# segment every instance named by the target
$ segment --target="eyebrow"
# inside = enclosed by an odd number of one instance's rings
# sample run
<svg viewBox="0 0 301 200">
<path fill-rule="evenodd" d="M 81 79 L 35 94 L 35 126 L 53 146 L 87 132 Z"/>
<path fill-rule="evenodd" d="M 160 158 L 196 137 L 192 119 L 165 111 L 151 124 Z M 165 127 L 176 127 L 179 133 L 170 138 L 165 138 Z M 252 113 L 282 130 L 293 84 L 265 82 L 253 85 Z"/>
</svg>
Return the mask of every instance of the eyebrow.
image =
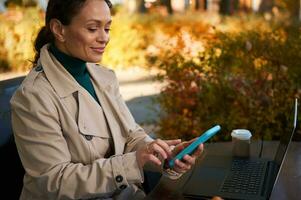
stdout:
<svg viewBox="0 0 301 200">
<path fill-rule="evenodd" d="M 95 22 L 101 24 L 103 24 L 103 21 L 96 19 L 91 19 L 86 22 Z M 111 18 L 109 21 L 104 24 L 106 25 L 113 23 L 112 22 Z"/>
</svg>

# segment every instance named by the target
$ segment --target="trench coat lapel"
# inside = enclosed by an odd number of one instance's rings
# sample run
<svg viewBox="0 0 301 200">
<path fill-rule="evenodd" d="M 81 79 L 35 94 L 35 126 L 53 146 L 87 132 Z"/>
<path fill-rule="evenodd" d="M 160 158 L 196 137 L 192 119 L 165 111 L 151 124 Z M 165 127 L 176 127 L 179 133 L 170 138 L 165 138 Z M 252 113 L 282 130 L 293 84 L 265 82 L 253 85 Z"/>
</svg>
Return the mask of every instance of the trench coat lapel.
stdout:
<svg viewBox="0 0 301 200">
<path fill-rule="evenodd" d="M 106 130 L 105 121 L 105 119 L 102 112 L 103 112 L 98 103 L 94 100 L 92 96 L 85 91 L 80 91 L 78 94 L 78 102 L 79 106 L 78 111 L 79 109 L 78 118 L 78 126 L 81 133 L 85 135 L 91 135 L 100 137 L 105 138 L 109 138 L 110 136 L 108 130 Z M 98 122 L 98 121 L 98 120 L 103 122 L 104 123 Z"/>
<path fill-rule="evenodd" d="M 112 77 L 112 75 L 110 76 L 106 76 L 102 71 L 100 67 L 96 67 L 90 64 L 88 64 L 88 69 L 92 77 L 96 82 L 97 86 L 96 88 L 101 90 L 98 91 L 102 98 L 106 99 L 106 100 L 108 104 L 112 110 L 111 112 L 115 115 L 116 115 L 123 128 L 125 132 L 131 132 L 132 130 L 133 124 L 129 123 L 129 119 L 125 118 L 127 117 L 131 118 L 130 120 L 131 122 L 135 122 L 135 121 L 132 116 L 133 115 L 127 115 L 125 116 L 121 114 L 120 106 L 117 104 L 122 103 L 124 103 L 119 101 L 123 101 L 121 96 L 119 92 L 119 87 L 117 78 L 113 79 L 112 78 L 108 79 L 108 77 Z M 99 70 L 99 72 L 95 71 Z"/>
<path fill-rule="evenodd" d="M 40 64 L 42 65 L 45 75 L 56 92 L 63 102 L 65 102 L 65 105 L 70 112 L 76 112 L 78 109 L 78 115 L 77 122 L 80 132 L 85 135 L 91 135 L 106 138 L 110 137 L 106 128 L 102 123 L 97 123 L 97 119 L 101 120 L 102 115 L 102 111 L 99 105 L 89 93 L 81 86 L 77 82 L 67 71 L 56 59 L 53 55 L 49 53 L 48 48 L 49 45 L 45 45 L 41 50 L 41 60 Z M 78 104 L 78 107 L 76 107 L 76 103 L 72 103 L 74 100 L 74 96 L 76 96 Z"/>
<path fill-rule="evenodd" d="M 48 52 L 49 45 L 46 45 L 42 47 L 41 52 L 39 63 L 40 64 L 42 65 L 45 75 L 52 86 L 60 98 L 63 98 L 72 94 L 80 89 L 80 86 L 72 76 L 72 75 L 68 73 L 66 69 L 57 61 L 53 55 Z"/>
<path fill-rule="evenodd" d="M 120 114 L 120 110 L 117 101 L 116 91 L 118 86 L 117 80 L 112 78 L 112 74 L 108 75 L 105 73 L 108 73 L 108 70 L 104 70 L 98 67 L 93 64 L 88 64 L 88 69 L 92 78 L 95 82 L 95 90 L 100 101 L 108 122 L 113 138 L 115 149 L 115 154 L 122 154 L 124 151 L 124 145 L 126 142 L 127 135 L 122 135 L 127 132 L 126 123 L 124 119 Z M 112 73 L 114 72 L 109 72 Z"/>
</svg>

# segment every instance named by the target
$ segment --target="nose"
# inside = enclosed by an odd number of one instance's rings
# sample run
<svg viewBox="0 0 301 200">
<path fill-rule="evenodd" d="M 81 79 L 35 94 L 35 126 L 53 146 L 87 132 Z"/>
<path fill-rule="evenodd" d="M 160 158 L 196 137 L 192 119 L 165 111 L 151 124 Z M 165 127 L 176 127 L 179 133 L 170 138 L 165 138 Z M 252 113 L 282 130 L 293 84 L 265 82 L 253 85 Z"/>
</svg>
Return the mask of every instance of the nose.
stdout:
<svg viewBox="0 0 301 200">
<path fill-rule="evenodd" d="M 101 30 L 98 35 L 97 40 L 97 42 L 103 43 L 107 43 L 109 40 L 109 32 L 108 34 L 105 30 Z"/>
</svg>

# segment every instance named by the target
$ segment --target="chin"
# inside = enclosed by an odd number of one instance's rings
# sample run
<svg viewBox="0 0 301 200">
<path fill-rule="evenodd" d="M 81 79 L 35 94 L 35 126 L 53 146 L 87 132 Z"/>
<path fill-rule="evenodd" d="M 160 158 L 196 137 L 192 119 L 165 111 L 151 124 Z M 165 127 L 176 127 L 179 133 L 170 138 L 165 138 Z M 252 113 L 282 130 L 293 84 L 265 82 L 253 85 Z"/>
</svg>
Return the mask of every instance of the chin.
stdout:
<svg viewBox="0 0 301 200">
<path fill-rule="evenodd" d="M 97 63 L 101 61 L 102 60 L 102 56 L 97 56 L 99 57 L 91 57 L 86 59 L 85 61 L 88 62 L 93 63 Z"/>
</svg>

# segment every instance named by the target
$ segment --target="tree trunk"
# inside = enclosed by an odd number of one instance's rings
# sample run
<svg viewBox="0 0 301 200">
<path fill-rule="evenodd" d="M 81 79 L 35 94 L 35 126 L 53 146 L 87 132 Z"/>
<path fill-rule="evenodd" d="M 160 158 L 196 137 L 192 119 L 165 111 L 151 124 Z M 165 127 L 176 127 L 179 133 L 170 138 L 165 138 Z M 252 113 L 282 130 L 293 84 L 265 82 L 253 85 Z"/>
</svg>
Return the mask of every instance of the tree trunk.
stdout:
<svg viewBox="0 0 301 200">
<path fill-rule="evenodd" d="M 194 3 L 195 10 L 207 10 L 207 0 L 195 0 Z"/>
<path fill-rule="evenodd" d="M 139 13 L 146 13 L 147 11 L 147 10 L 145 6 L 145 1 L 143 0 L 136 0 L 136 11 Z"/>
<path fill-rule="evenodd" d="M 207 10 L 208 8 L 208 4 L 207 0 L 203 0 L 204 5 L 203 6 L 204 10 Z"/>
<path fill-rule="evenodd" d="M 195 10 L 199 10 L 201 8 L 200 5 L 201 7 L 200 2 L 199 0 L 195 0 Z"/>
<path fill-rule="evenodd" d="M 224 15 L 230 15 L 234 13 L 234 12 L 238 10 L 239 6 L 239 0 L 220 0 L 220 13 Z"/>
<path fill-rule="evenodd" d="M 220 0 L 220 13 L 224 15 L 230 15 L 231 11 L 231 0 Z"/>
<path fill-rule="evenodd" d="M 270 12 L 272 9 L 274 4 L 274 0 L 262 0 L 260 5 L 259 8 L 259 12 L 263 13 L 266 12 Z"/>
<path fill-rule="evenodd" d="M 172 5 L 171 4 L 171 0 L 161 0 L 162 3 L 166 8 L 169 14 L 172 15 L 173 13 Z"/>
</svg>

